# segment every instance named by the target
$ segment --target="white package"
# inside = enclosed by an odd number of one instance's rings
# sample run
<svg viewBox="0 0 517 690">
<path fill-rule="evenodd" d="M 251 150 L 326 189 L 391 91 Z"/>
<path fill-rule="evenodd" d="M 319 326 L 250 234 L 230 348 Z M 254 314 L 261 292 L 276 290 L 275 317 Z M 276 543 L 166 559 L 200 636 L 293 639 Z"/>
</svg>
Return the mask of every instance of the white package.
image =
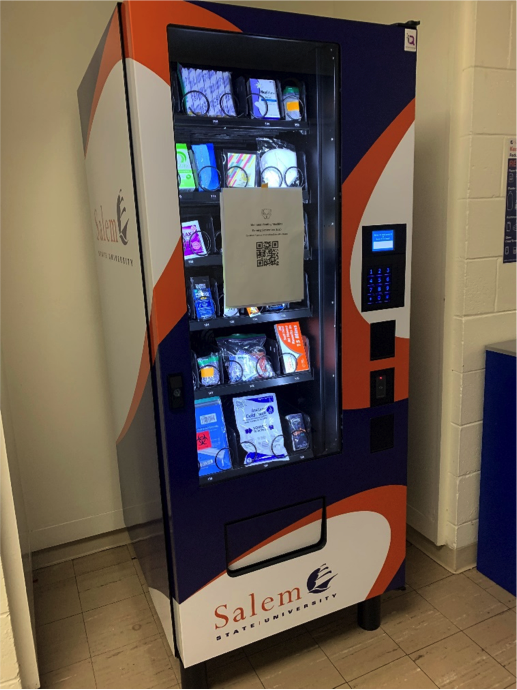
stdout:
<svg viewBox="0 0 517 690">
<path fill-rule="evenodd" d="M 241 446 L 246 452 L 244 464 L 248 466 L 273 461 L 289 459 L 285 448 L 277 401 L 274 392 L 261 395 L 233 398 L 233 403 L 236 422 L 239 433 Z"/>
</svg>

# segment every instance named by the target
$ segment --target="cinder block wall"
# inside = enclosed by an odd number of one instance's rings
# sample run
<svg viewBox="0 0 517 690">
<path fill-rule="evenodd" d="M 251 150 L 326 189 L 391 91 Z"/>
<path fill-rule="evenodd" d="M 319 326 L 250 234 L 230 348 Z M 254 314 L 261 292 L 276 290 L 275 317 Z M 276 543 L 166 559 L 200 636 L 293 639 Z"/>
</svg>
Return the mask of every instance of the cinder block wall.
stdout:
<svg viewBox="0 0 517 690">
<path fill-rule="evenodd" d="M 439 542 L 455 549 L 467 549 L 465 564 L 474 558 L 477 539 L 485 356 L 486 345 L 515 337 L 516 311 L 515 281 L 517 264 L 503 264 L 503 236 L 505 216 L 506 150 L 508 138 L 516 135 L 515 84 L 515 3 L 511 2 L 458 3 L 460 35 L 457 48 L 455 98 L 451 123 L 451 153 L 446 281 L 443 389 L 444 397 L 442 421 L 441 526 Z"/>
</svg>

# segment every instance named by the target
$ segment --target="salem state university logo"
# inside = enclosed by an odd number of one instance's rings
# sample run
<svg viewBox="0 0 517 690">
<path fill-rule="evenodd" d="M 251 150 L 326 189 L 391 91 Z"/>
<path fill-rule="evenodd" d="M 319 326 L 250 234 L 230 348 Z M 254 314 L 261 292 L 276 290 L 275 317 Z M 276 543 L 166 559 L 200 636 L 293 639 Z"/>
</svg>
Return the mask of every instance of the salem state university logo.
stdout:
<svg viewBox="0 0 517 690">
<path fill-rule="evenodd" d="M 307 589 L 309 593 L 318 594 L 329 590 L 330 582 L 337 576 L 332 574 L 332 572 L 325 563 L 322 566 L 311 573 L 307 580 Z"/>
<path fill-rule="evenodd" d="M 120 190 L 118 195 L 117 202 L 117 212 L 118 234 L 121 241 L 126 246 L 128 242 L 127 231 L 129 220 L 128 218 L 123 226 L 124 215 L 126 212 L 126 208 L 124 204 L 124 199 L 122 195 L 122 190 Z"/>
<path fill-rule="evenodd" d="M 129 220 L 122 191 L 123 190 L 119 190 L 116 203 L 116 218 L 104 217 L 104 210 L 102 205 L 94 210 L 94 220 L 97 231 L 97 239 L 104 242 L 118 243 L 119 241 L 124 245 L 128 245 L 128 228 Z"/>
<path fill-rule="evenodd" d="M 221 604 L 215 608 L 214 613 L 217 620 L 215 624 L 215 630 L 220 630 L 224 628 L 231 622 L 238 624 L 253 618 L 262 616 L 262 621 L 257 621 L 257 625 L 269 623 L 287 615 L 293 614 L 314 605 L 336 597 L 336 593 L 320 598 L 313 598 L 305 604 L 301 586 L 293 588 L 267 596 L 262 599 L 253 592 L 248 595 L 248 600 L 244 601 L 232 611 L 227 604 Z M 336 577 L 325 563 L 309 575 L 307 582 L 307 593 L 315 595 L 325 593 L 329 589 L 331 581 Z M 218 636 L 218 640 L 246 630 L 246 626 Z M 255 627 L 255 623 L 250 621 L 248 623 L 251 628 Z"/>
</svg>

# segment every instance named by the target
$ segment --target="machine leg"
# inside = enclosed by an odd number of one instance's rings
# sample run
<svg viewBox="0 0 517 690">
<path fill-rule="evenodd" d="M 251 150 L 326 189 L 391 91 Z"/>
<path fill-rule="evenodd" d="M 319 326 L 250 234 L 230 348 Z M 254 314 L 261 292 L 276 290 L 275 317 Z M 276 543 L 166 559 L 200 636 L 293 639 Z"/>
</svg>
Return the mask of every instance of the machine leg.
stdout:
<svg viewBox="0 0 517 690">
<path fill-rule="evenodd" d="M 358 604 L 357 615 L 358 625 L 365 630 L 372 631 L 379 628 L 381 621 L 381 597 L 379 595 Z"/>
<path fill-rule="evenodd" d="M 206 662 L 202 662 L 185 668 L 180 658 L 180 663 L 181 685 L 183 689 L 208 689 L 208 684 Z"/>
</svg>

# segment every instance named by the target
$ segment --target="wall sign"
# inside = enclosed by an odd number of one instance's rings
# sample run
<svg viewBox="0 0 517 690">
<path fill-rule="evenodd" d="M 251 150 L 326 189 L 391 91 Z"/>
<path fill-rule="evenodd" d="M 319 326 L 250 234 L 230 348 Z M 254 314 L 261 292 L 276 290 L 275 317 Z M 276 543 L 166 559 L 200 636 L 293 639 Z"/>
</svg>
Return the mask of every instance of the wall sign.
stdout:
<svg viewBox="0 0 517 690">
<path fill-rule="evenodd" d="M 506 153 L 507 151 L 507 169 L 506 173 L 507 177 L 505 199 L 505 217 L 504 236 L 503 263 L 507 263 L 516 262 L 517 258 L 516 215 L 516 203 L 517 199 L 516 194 L 516 138 L 507 139 Z"/>
</svg>

